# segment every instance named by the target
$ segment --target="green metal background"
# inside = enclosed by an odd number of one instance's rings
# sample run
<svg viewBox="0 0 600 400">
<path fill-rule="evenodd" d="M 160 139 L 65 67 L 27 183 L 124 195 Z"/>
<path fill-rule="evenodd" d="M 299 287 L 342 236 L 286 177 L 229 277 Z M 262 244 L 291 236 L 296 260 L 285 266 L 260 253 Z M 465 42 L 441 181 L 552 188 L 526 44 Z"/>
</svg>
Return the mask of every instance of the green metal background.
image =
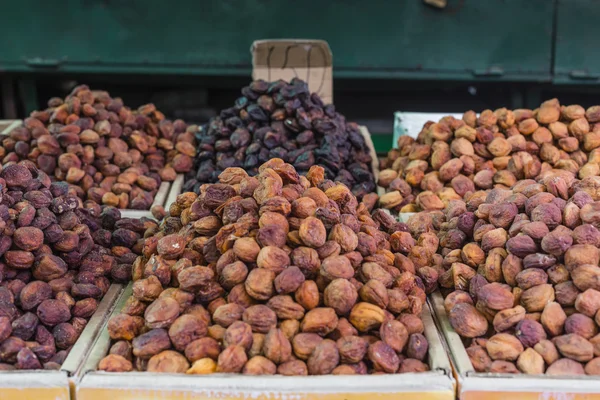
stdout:
<svg viewBox="0 0 600 400">
<path fill-rule="evenodd" d="M 597 40 L 600 35 L 600 2 L 596 0 L 558 0 L 557 13 L 554 72 L 554 83 L 582 84 L 586 85 L 600 83 L 600 54 Z"/>
<path fill-rule="evenodd" d="M 141 74 L 249 75 L 251 70 L 249 48 L 254 39 L 291 37 L 326 39 L 334 52 L 334 76 L 348 78 L 381 78 L 543 81 L 551 80 L 552 39 L 554 0 L 449 0 L 447 9 L 442 10 L 424 5 L 421 0 L 371 0 L 367 1 L 315 0 L 294 1 L 268 0 L 235 1 L 231 0 L 179 1 L 147 0 L 68 0 L 60 1 L 18 0 L 3 8 L 3 33 L 0 37 L 0 69 L 10 72 L 115 73 Z"/>
</svg>

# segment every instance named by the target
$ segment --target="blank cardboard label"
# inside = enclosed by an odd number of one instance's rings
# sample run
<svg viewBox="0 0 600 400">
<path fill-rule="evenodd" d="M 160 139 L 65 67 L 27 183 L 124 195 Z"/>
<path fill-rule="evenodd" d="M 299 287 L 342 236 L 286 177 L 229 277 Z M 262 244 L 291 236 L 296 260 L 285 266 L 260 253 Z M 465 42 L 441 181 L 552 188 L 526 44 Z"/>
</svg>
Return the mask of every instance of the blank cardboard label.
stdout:
<svg viewBox="0 0 600 400">
<path fill-rule="evenodd" d="M 308 82 L 310 91 L 318 93 L 325 103 L 333 102 L 332 89 L 332 56 L 328 45 L 325 41 L 313 40 L 292 40 L 264 40 L 254 42 L 251 49 L 253 57 L 253 79 L 262 79 L 270 82 L 280 79 L 288 81 L 296 77 Z"/>
</svg>

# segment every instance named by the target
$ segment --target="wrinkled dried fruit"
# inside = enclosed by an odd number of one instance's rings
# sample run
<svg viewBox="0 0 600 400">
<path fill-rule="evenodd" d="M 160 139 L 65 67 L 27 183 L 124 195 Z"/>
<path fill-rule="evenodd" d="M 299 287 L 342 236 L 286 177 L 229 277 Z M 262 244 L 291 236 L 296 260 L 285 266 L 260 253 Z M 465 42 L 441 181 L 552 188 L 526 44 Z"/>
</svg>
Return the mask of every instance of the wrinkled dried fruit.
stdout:
<svg viewBox="0 0 600 400">
<path fill-rule="evenodd" d="M 459 335 L 466 337 L 472 338 L 484 335 L 488 329 L 488 322 L 484 316 L 480 314 L 478 310 L 473 305 L 466 303 L 459 303 L 453 307 L 449 314 L 450 323 Z"/>
</svg>

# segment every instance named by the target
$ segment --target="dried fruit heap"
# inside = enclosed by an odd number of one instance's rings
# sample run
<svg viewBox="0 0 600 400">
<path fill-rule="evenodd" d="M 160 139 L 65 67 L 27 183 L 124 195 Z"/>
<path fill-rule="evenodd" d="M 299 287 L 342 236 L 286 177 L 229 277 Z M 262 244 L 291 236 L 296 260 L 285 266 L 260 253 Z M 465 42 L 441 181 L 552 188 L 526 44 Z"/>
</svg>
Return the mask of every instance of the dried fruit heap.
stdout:
<svg viewBox="0 0 600 400">
<path fill-rule="evenodd" d="M 125 106 L 120 98 L 111 98 L 106 91 L 93 91 L 84 85 L 76 87 L 64 100 L 57 98 L 50 99 L 46 110 L 32 112 L 30 117 L 25 119 L 23 125 L 11 131 L 7 137 L 1 137 L 0 156 L 3 165 L 29 159 L 54 180 L 65 181 L 71 185 L 71 191 L 84 200 L 125 209 L 149 209 L 162 181 L 173 181 L 178 173 L 184 173 L 191 169 L 196 152 L 193 133 L 186 131 L 187 125 L 182 120 L 170 121 L 151 104 L 132 110 Z"/>
<path fill-rule="evenodd" d="M 378 184 L 389 191 L 381 198 L 381 206 L 401 212 L 412 212 L 422 210 L 442 210 L 451 199 L 460 199 L 468 192 L 500 186 L 510 188 L 519 179 L 535 179 L 541 172 L 553 169 L 566 170 L 578 175 L 580 179 L 600 174 L 600 105 L 586 109 L 578 105 L 561 106 L 556 98 L 545 102 L 537 110 L 519 109 L 513 111 L 502 108 L 494 111 L 484 110 L 478 118 L 473 110 L 466 112 L 461 121 L 451 117 L 444 117 L 437 123 L 429 122 L 424 125 L 416 140 L 408 136 L 401 136 L 398 141 L 398 148 L 389 152 L 386 168 L 381 171 Z"/>
<path fill-rule="evenodd" d="M 425 299 L 424 282 L 414 274 L 419 255 L 408 250 L 415 244 L 406 227 L 380 209 L 371 216 L 369 211 L 376 198 L 371 194 L 360 203 L 347 187 L 324 178 L 324 169 L 317 166 L 311 168 L 305 177 L 280 159 L 274 159 L 261 166 L 257 177 L 250 177 L 242 168 L 227 168 L 219 175 L 220 183 L 201 185 L 200 194 L 186 193 L 179 196 L 156 236 L 146 239 L 142 255 L 133 266 L 133 294 L 120 314 L 111 319 L 107 328 L 114 342 L 109 355 L 100 362 L 99 369 L 110 371 L 140 370 L 200 374 L 216 372 L 295 375 L 390 373 L 427 371 L 428 345 L 420 315 Z M 419 246 L 437 250 L 437 238 L 431 233 Z"/>
<path fill-rule="evenodd" d="M 544 172 L 536 180 L 520 180 L 509 190 L 498 188 L 466 196 L 464 200 L 451 201 L 444 213 L 447 222 L 441 224 L 440 243 L 444 258 L 439 281 L 440 286 L 450 291 L 444 302 L 453 328 L 466 340 L 468 354 L 476 371 L 557 375 L 600 374 L 600 257 L 600 177 L 594 176 L 577 181 L 572 173 L 562 170 Z"/>
<path fill-rule="evenodd" d="M 63 182 L 51 182 L 47 174 L 36 169 L 31 162 L 25 161 L 17 165 L 9 165 L 0 172 L 0 272 L 0 371 L 15 369 L 58 369 L 110 286 L 109 278 L 128 282 L 135 255 L 130 249 L 140 237 L 140 220 L 120 219 L 119 210 L 108 207 L 99 218 L 80 208 L 80 201 L 68 192 L 68 185 Z M 138 233 L 128 229 L 136 228 Z"/>
<path fill-rule="evenodd" d="M 333 104 L 325 105 L 316 93 L 311 94 L 306 83 L 299 79 L 293 79 L 289 84 L 281 80 L 271 83 L 259 80 L 242 89 L 242 96 L 236 100 L 234 106 L 221 111 L 220 116 L 212 120 L 198 136 L 199 152 L 196 158 L 195 171 L 189 174 L 184 190 L 198 192 L 200 184 L 217 182 L 219 174 L 228 167 L 243 167 L 252 177 L 258 173 L 258 167 L 272 158 L 280 158 L 293 165 L 302 176 L 314 165 L 321 165 L 325 170 L 326 178 L 344 183 L 359 198 L 376 190 L 371 166 L 372 158 L 364 139 L 356 123 L 346 122 L 345 117 L 336 112 Z"/>
</svg>

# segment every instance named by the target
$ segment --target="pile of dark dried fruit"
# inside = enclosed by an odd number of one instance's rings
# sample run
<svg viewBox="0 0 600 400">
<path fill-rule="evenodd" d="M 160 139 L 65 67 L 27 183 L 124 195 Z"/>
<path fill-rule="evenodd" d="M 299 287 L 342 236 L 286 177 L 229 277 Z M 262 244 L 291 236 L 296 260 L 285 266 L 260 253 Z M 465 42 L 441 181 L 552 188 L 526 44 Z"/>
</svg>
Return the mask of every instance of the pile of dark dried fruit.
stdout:
<svg viewBox="0 0 600 400">
<path fill-rule="evenodd" d="M 99 369 L 114 372 L 137 370 L 142 371 L 199 374 L 216 372 L 295 375 L 394 373 L 428 371 L 428 345 L 420 315 L 426 300 L 425 288 L 432 285 L 417 276 L 416 272 L 429 277 L 417 250 L 426 248 L 434 253 L 438 246 L 436 234 L 423 234 L 416 244 L 404 225 L 380 209 L 370 214 L 378 196 L 370 193 L 360 202 L 345 185 L 328 180 L 322 167 L 313 166 L 304 177 L 282 159 L 273 159 L 259 167 L 257 176 L 251 177 L 242 168 L 227 168 L 219 175 L 220 183 L 202 185 L 199 195 L 191 192 L 180 195 L 155 236 L 146 239 L 142 255 L 135 261 L 133 269 L 133 294 L 121 312 L 109 321 L 108 330 L 113 342 L 110 352 L 99 364 Z"/>
<path fill-rule="evenodd" d="M 242 89 L 242 96 L 236 100 L 234 106 L 221 111 L 220 116 L 212 120 L 197 136 L 199 149 L 194 168 L 188 175 L 184 190 L 198 192 L 201 184 L 217 182 L 219 174 L 229 167 L 243 167 L 252 177 L 258 173 L 258 167 L 272 158 L 280 158 L 293 165 L 300 175 L 306 174 L 311 166 L 320 164 L 325 170 L 325 178 L 344 183 L 359 198 L 376 190 L 371 164 L 372 157 L 357 124 L 346 121 L 344 116 L 336 112 L 333 104 L 325 105 L 316 93 L 311 94 L 306 83 L 299 79 L 293 79 L 289 84 L 281 80 L 271 83 L 259 80 Z"/>
<path fill-rule="evenodd" d="M 138 249 L 142 233 L 157 229 L 157 224 L 149 221 L 121 219 L 118 209 L 107 206 L 98 217 L 80 208 L 81 202 L 77 197 L 68 193 L 68 185 L 63 182 L 52 182 L 47 174 L 36 169 L 32 162 L 24 161 L 19 164 L 6 166 L 0 174 L 0 371 L 16 369 L 58 369 L 108 289 L 111 280 L 126 282 L 131 279 L 131 265 L 137 256 L 129 249 Z"/>
<path fill-rule="evenodd" d="M 176 174 L 190 171 L 196 151 L 194 143 L 194 126 L 188 128 L 182 120 L 170 121 L 150 103 L 133 110 L 125 106 L 120 98 L 111 98 L 106 91 L 92 91 L 85 85 L 77 86 L 65 99 L 50 98 L 47 110 L 32 112 L 30 117 L 25 119 L 22 126 L 11 131 L 8 136 L 0 137 L 0 157 L 3 166 L 22 160 L 32 161 L 53 180 L 69 182 L 70 192 L 89 202 L 121 208 L 148 210 L 152 204 L 156 193 L 162 181 L 174 181 Z"/>
</svg>

